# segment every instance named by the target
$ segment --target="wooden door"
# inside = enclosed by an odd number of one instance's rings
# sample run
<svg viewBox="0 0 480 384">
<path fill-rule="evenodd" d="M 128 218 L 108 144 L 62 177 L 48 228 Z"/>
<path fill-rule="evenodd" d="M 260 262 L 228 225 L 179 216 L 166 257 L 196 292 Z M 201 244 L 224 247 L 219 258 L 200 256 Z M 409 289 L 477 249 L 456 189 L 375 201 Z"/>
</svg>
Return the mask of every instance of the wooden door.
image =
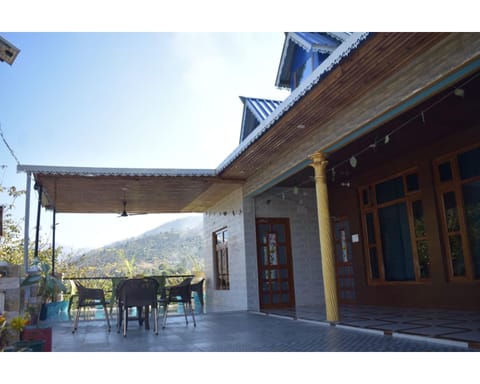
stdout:
<svg viewBox="0 0 480 384">
<path fill-rule="evenodd" d="M 257 245 L 257 254 L 259 278 L 259 287 L 260 309 L 270 309 L 291 307 L 295 306 L 292 260 L 289 218 L 258 218 L 256 221 Z"/>
<path fill-rule="evenodd" d="M 339 303 L 356 303 L 356 296 L 352 255 L 352 245 L 350 229 L 348 220 L 341 218 L 333 221 L 335 252 L 336 279 L 337 283 L 337 290 Z"/>
</svg>

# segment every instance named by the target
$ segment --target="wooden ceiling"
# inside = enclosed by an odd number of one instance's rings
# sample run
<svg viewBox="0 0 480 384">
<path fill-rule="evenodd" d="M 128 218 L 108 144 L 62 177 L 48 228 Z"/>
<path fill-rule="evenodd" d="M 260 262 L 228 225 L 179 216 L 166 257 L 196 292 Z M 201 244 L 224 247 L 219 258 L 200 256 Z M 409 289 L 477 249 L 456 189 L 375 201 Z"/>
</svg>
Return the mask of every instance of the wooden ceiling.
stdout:
<svg viewBox="0 0 480 384">
<path fill-rule="evenodd" d="M 74 213 L 122 213 L 125 200 L 127 214 L 160 213 L 203 212 L 221 198 L 240 186 L 243 181 L 235 180 L 226 180 L 211 176 L 159 176 L 89 175 L 80 173 L 68 175 L 62 175 L 45 172 L 34 173 L 36 184 L 42 185 L 43 199 L 42 205 L 48 208 L 55 208 L 57 212 Z"/>
<path fill-rule="evenodd" d="M 316 86 L 312 90 L 296 103 L 294 107 L 284 114 L 275 125 L 254 143 L 220 174 L 224 177 L 231 178 L 247 178 L 256 172 L 274 157 L 291 150 L 299 139 L 309 136 L 313 131 L 317 129 L 374 87 L 441 40 L 447 37 L 449 33 L 376 33 L 355 50 L 335 68 Z M 303 125 L 304 129 L 298 129 L 297 125 Z"/>
</svg>

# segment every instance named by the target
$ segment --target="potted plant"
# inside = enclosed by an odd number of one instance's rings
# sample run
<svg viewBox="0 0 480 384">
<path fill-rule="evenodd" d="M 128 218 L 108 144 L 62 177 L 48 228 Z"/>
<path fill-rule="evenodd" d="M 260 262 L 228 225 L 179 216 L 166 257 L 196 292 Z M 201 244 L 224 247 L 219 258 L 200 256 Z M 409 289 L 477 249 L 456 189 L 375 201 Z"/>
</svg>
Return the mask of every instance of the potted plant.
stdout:
<svg viewBox="0 0 480 384">
<path fill-rule="evenodd" d="M 21 283 L 21 287 L 33 286 L 38 285 L 37 295 L 41 297 L 40 321 L 46 319 L 47 304 L 57 302 L 58 296 L 61 292 L 66 292 L 67 288 L 59 278 L 49 273 L 50 271 L 50 267 L 48 263 L 38 263 L 36 267 L 32 269 L 32 270 Z"/>
<path fill-rule="evenodd" d="M 67 288 L 59 278 L 50 273 L 50 267 L 48 263 L 36 263 L 19 286 L 24 287 L 36 287 L 38 297 L 40 297 L 40 303 L 36 303 L 36 306 L 31 304 L 28 307 L 28 311 L 32 314 L 32 312 L 38 312 L 32 315 L 33 320 L 34 315 L 38 321 L 32 321 L 33 325 L 25 327 L 21 335 L 22 341 L 39 340 L 44 340 L 43 351 L 51 351 L 52 337 L 52 327 L 40 325 L 40 320 L 46 320 L 47 316 L 47 305 L 56 305 L 58 295 L 62 292 L 66 292 Z"/>
<path fill-rule="evenodd" d="M 22 335 L 30 319 L 28 313 L 24 316 L 18 315 L 7 321 L 6 317 L 0 314 L 0 351 L 7 351 L 11 352 L 22 351 L 42 351 L 45 341 L 43 340 L 26 341 L 22 339 Z"/>
</svg>

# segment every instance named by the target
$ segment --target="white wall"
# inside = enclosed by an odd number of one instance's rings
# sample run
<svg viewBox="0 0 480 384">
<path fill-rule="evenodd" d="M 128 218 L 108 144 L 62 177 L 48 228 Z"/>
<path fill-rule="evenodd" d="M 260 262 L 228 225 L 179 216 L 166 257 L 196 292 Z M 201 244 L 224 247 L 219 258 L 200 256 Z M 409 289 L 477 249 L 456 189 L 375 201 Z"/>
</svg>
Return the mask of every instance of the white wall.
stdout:
<svg viewBox="0 0 480 384">
<path fill-rule="evenodd" d="M 207 312 L 213 312 L 243 310 L 247 309 L 246 281 L 244 224 L 243 226 L 244 219 L 242 189 L 241 187 L 204 213 L 204 232 L 205 230 L 203 249 L 203 254 L 205 261 L 205 270 L 207 279 L 206 284 L 207 291 L 206 296 L 206 308 Z M 228 230 L 228 242 L 230 285 L 230 290 L 216 290 L 214 278 L 214 254 L 212 234 L 226 226 Z"/>
<path fill-rule="evenodd" d="M 297 194 L 293 194 L 291 189 L 274 189 L 254 198 L 243 199 L 241 187 L 204 214 L 204 244 L 203 251 L 207 281 L 207 312 L 243 310 L 259 310 L 257 257 L 255 219 L 261 217 L 265 218 L 288 217 L 290 221 L 295 295 L 296 306 L 314 305 L 324 305 L 324 295 L 315 193 L 315 189 L 299 189 Z M 228 250 L 229 254 L 230 290 L 216 290 L 214 286 L 214 256 L 212 234 L 224 227 L 228 227 L 229 235 Z"/>
</svg>

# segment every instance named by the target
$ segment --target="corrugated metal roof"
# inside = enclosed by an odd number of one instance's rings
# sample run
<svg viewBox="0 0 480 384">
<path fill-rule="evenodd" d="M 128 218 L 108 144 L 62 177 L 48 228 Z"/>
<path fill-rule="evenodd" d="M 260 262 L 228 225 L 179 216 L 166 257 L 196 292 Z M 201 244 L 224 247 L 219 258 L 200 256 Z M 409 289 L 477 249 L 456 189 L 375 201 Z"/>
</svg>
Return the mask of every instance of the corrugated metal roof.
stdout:
<svg viewBox="0 0 480 384">
<path fill-rule="evenodd" d="M 242 117 L 241 129 L 240 138 L 240 143 L 262 122 L 281 104 L 281 101 L 266 99 L 255 98 L 251 98 L 240 96 L 240 98 L 244 105 L 244 109 Z"/>
<path fill-rule="evenodd" d="M 136 176 L 157 177 L 161 177 L 170 176 L 168 177 L 212 176 L 216 176 L 216 171 L 208 169 L 171 169 L 139 168 L 108 168 L 86 167 L 47 166 L 33 165 L 17 165 L 17 171 L 29 172 L 47 175 L 78 176 L 125 176 L 132 177 Z"/>
<path fill-rule="evenodd" d="M 315 50 L 319 47 L 330 47 L 333 49 L 337 47 L 342 41 L 337 39 L 335 39 L 326 33 L 314 32 L 295 32 L 290 35 L 291 39 L 296 42 L 309 43 L 305 48 L 308 50 Z"/>
<path fill-rule="evenodd" d="M 312 51 L 322 53 L 326 55 L 332 54 L 343 42 L 351 37 L 352 33 L 348 32 L 289 32 L 286 35 L 281 57 L 277 74 L 275 85 L 281 88 L 290 88 L 290 69 L 296 45 L 309 52 Z"/>
<path fill-rule="evenodd" d="M 251 111 L 255 116 L 259 122 L 264 121 L 281 103 L 281 101 L 265 99 L 253 98 L 243 98 L 246 105 Z"/>
</svg>

